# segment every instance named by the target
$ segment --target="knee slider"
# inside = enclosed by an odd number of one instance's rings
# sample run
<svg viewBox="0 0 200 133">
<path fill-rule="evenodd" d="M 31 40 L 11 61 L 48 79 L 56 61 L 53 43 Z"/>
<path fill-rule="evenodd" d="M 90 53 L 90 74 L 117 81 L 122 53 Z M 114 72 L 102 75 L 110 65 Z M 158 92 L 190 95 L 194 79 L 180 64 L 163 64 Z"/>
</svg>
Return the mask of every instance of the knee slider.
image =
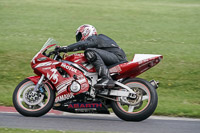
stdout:
<svg viewBox="0 0 200 133">
<path fill-rule="evenodd" d="M 90 50 L 86 50 L 84 53 L 84 54 L 86 58 L 89 62 L 94 62 L 97 58 L 96 53 L 94 51 Z"/>
</svg>

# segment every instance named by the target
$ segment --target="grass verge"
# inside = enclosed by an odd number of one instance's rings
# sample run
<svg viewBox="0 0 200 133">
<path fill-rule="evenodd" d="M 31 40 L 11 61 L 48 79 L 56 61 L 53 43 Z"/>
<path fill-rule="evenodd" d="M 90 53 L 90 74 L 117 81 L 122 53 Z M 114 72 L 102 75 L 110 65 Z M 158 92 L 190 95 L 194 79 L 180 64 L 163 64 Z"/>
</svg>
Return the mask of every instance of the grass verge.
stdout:
<svg viewBox="0 0 200 133">
<path fill-rule="evenodd" d="M 1 0 L 0 3 L 0 63 L 0 105 L 12 106 L 12 94 L 18 83 L 28 76 L 34 75 L 30 67 L 30 61 L 35 54 L 40 49 L 47 38 L 52 37 L 61 43 L 59 45 L 67 45 L 75 42 L 74 33 L 77 27 L 85 23 L 93 24 L 99 33 L 105 34 L 114 39 L 125 51 L 129 60 L 133 58 L 134 53 L 159 54 L 164 55 L 164 60 L 157 66 L 139 76 L 140 77 L 148 80 L 155 79 L 160 81 L 160 88 L 157 90 L 159 99 L 158 106 L 154 114 L 161 115 L 183 116 L 190 117 L 196 117 L 200 118 L 200 68 L 200 60 L 199 56 L 200 46 L 200 0 L 150 0 L 146 1 L 136 0 L 103 0 L 99 1 L 89 0 L 85 1 L 77 0 L 41 0 Z"/>
</svg>

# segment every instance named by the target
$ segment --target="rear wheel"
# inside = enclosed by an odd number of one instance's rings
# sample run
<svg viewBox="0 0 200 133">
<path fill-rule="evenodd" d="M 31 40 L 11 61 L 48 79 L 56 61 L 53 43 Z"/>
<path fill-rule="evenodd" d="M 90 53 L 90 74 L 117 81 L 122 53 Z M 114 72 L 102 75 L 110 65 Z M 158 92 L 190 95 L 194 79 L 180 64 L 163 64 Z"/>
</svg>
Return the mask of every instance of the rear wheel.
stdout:
<svg viewBox="0 0 200 133">
<path fill-rule="evenodd" d="M 39 88 L 39 90 L 35 92 L 33 91 L 36 85 L 30 80 L 28 79 L 24 79 L 15 89 L 15 90 L 13 94 L 13 102 L 14 106 L 19 113 L 25 116 L 29 116 L 36 117 L 41 116 L 45 114 L 52 108 L 55 98 L 55 94 L 52 89 L 48 84 L 44 84 L 44 86 Z"/>
<path fill-rule="evenodd" d="M 115 101 L 111 101 L 111 106 L 115 114 L 120 118 L 127 121 L 141 121 L 148 118 L 155 110 L 157 106 L 158 97 L 155 89 L 148 81 L 139 78 L 135 78 L 133 79 L 128 79 L 123 82 L 123 84 L 127 85 L 129 87 L 135 92 L 136 92 L 137 97 L 135 99 L 126 97 L 116 97 L 117 102 Z"/>
</svg>

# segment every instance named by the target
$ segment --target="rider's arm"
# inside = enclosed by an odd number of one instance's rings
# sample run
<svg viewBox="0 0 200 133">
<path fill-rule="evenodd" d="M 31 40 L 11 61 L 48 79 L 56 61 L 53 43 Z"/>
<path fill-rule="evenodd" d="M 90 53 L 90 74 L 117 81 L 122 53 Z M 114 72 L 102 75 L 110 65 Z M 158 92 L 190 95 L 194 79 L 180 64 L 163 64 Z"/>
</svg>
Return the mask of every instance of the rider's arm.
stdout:
<svg viewBox="0 0 200 133">
<path fill-rule="evenodd" d="M 65 47 L 60 47 L 59 51 L 62 52 L 66 52 L 77 51 L 84 50 L 88 48 L 94 48 L 98 47 L 98 45 L 96 39 L 91 38 L 89 39 L 84 41 L 80 41 L 78 42 Z"/>
<path fill-rule="evenodd" d="M 76 43 L 72 44 L 68 46 L 67 45 L 68 48 L 69 53 L 71 51 L 75 51 L 84 50 L 88 48 L 95 47 L 95 43 L 94 42 L 89 40 L 84 40 L 86 41 L 80 41 Z"/>
</svg>

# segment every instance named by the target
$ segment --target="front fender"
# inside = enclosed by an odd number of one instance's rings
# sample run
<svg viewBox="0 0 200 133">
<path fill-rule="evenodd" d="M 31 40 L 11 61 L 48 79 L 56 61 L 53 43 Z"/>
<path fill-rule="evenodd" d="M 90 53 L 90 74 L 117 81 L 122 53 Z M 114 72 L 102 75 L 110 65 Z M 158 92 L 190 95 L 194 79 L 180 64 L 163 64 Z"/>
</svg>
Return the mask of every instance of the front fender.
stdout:
<svg viewBox="0 0 200 133">
<path fill-rule="evenodd" d="M 29 79 L 36 85 L 38 82 L 41 76 L 30 76 L 32 77 L 27 77 L 27 79 Z"/>
<path fill-rule="evenodd" d="M 41 76 L 30 76 L 32 77 L 28 77 L 26 78 L 30 80 L 36 85 L 37 84 Z M 50 87 L 54 90 L 56 90 L 55 86 L 53 85 L 48 81 L 46 83 L 50 85 Z"/>
</svg>

